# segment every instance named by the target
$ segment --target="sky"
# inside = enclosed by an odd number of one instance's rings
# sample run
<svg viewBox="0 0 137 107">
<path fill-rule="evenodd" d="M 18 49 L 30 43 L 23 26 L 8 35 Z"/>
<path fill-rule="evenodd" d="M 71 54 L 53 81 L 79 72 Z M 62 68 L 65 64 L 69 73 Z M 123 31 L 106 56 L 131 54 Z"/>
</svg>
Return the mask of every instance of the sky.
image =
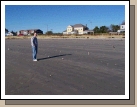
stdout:
<svg viewBox="0 0 137 107">
<path fill-rule="evenodd" d="M 62 33 L 67 27 L 69 25 L 81 24 L 86 25 L 86 23 L 89 28 L 89 29 L 93 29 L 96 26 L 100 27 L 101 26 L 105 26 L 110 27 L 111 24 L 120 25 L 125 19 L 125 5 L 5 5 L 5 28 L 9 30 L 10 31 L 15 31 L 31 29 L 41 29 L 43 32 L 44 33 L 50 30 L 54 32 L 52 33 Z"/>
</svg>

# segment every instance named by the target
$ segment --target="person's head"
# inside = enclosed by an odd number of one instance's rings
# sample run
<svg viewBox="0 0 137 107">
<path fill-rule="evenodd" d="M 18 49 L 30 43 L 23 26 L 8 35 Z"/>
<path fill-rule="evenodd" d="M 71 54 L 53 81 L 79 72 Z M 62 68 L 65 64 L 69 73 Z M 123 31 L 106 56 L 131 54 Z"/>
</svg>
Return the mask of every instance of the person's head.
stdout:
<svg viewBox="0 0 137 107">
<path fill-rule="evenodd" d="M 36 31 L 35 33 L 34 31 L 34 37 L 38 36 L 37 35 Z"/>
</svg>

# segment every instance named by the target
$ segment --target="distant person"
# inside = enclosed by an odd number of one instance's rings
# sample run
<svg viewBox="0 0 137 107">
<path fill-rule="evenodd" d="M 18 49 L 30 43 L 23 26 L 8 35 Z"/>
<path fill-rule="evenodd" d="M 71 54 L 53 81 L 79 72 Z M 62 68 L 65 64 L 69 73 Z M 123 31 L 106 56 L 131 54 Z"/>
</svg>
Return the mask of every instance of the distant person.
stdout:
<svg viewBox="0 0 137 107">
<path fill-rule="evenodd" d="M 31 42 L 32 50 L 33 61 L 37 61 L 37 58 L 38 46 L 37 34 L 38 33 L 34 32 L 34 36 L 31 38 Z"/>
</svg>

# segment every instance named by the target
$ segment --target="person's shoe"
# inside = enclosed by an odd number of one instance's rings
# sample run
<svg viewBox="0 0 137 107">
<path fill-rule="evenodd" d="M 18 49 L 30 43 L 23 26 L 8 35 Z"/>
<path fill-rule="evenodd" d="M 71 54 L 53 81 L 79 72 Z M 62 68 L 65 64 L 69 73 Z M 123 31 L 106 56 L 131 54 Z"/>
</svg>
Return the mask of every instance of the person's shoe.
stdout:
<svg viewBox="0 0 137 107">
<path fill-rule="evenodd" d="M 35 61 L 37 61 L 37 59 L 32 60 Z"/>
</svg>

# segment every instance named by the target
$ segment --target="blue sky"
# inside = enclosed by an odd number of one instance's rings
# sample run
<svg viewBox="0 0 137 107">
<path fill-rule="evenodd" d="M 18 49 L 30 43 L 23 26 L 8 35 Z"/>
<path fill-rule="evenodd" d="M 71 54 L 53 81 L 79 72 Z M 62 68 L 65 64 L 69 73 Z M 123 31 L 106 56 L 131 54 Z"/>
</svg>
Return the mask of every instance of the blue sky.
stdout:
<svg viewBox="0 0 137 107">
<path fill-rule="evenodd" d="M 104 25 L 109 27 L 112 24 L 121 24 L 124 19 L 125 21 L 125 5 L 5 5 L 5 27 L 10 31 L 16 31 L 30 29 L 40 29 L 45 33 L 47 30 L 47 25 L 49 30 L 53 29 L 51 30 L 55 33 L 59 33 L 58 32 L 62 33 L 66 29 L 68 25 L 80 24 L 87 25 L 91 29 L 92 29 L 96 26 L 101 27 L 99 26 L 104 26 Z"/>
</svg>

